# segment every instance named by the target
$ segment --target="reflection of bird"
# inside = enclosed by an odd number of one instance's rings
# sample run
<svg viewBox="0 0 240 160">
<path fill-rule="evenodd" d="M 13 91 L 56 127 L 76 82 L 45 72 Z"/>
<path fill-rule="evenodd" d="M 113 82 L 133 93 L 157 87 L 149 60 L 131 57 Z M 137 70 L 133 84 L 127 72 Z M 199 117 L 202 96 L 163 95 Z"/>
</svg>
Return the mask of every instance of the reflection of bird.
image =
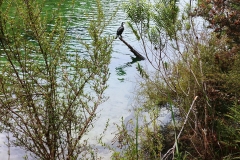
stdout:
<svg viewBox="0 0 240 160">
<path fill-rule="evenodd" d="M 122 22 L 120 27 L 119 27 L 117 31 L 116 38 L 115 39 L 119 38 L 117 37 L 120 36 L 122 37 L 122 34 L 124 30 L 124 25 L 123 27 L 124 22 Z"/>
</svg>

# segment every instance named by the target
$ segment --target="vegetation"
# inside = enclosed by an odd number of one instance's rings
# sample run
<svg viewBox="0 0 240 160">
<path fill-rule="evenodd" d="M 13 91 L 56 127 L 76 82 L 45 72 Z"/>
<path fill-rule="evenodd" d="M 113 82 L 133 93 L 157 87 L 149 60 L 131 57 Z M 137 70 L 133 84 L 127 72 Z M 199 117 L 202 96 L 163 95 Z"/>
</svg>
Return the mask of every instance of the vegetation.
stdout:
<svg viewBox="0 0 240 160">
<path fill-rule="evenodd" d="M 239 137 L 239 91 L 240 85 L 239 76 L 239 67 L 240 63 L 239 58 L 239 12 L 240 14 L 239 2 L 234 0 L 226 1 L 199 1 L 195 5 L 193 1 L 186 5 L 185 9 L 179 9 L 175 0 L 158 0 L 153 3 L 143 0 L 136 1 L 131 0 L 123 6 L 130 21 L 128 24 L 139 41 L 148 60 L 154 69 L 154 72 L 147 72 L 140 65 L 136 66 L 143 80 L 139 85 L 139 93 L 136 110 L 138 112 L 148 111 L 151 122 L 142 127 L 138 127 L 138 131 L 131 130 L 140 136 L 141 141 L 135 142 L 136 136 L 131 137 L 133 145 L 125 144 L 126 154 L 136 146 L 138 146 L 139 151 L 129 159 L 150 159 L 183 159 L 238 159 L 240 154 Z M 163 126 L 156 122 L 162 108 L 167 108 L 172 114 L 172 122 Z M 124 159 L 125 154 L 116 152 L 118 159 Z M 118 130 L 123 131 L 125 130 L 124 126 Z M 147 145 L 148 147 L 148 152 L 144 152 Z M 149 124 L 154 125 L 149 128 Z"/>
<path fill-rule="evenodd" d="M 219 159 L 240 159 L 240 136 L 239 132 L 240 114 L 239 104 L 240 84 L 239 38 L 240 34 L 240 6 L 238 0 L 200 0 L 195 4 L 192 0 L 184 9 L 180 9 L 176 0 L 156 0 L 153 4 L 146 0 L 130 0 L 123 6 L 129 19 L 128 24 L 136 38 L 142 46 L 144 53 L 154 70 L 151 72 L 144 69 L 141 65 L 137 63 L 137 69 L 142 79 L 139 83 L 135 120 L 131 120 L 125 124 L 123 120 L 117 127 L 119 132 L 113 141 L 118 144 L 119 149 L 114 149 L 112 159 L 120 160 L 151 159 L 202 159 L 206 160 Z M 96 15 L 91 18 L 88 28 L 89 41 L 78 40 L 86 52 L 83 56 L 69 48 L 67 30 L 69 25 L 61 19 L 61 10 L 57 7 L 52 11 L 44 10 L 44 2 L 29 0 L 1 0 L 0 5 L 0 43 L 1 47 L 0 76 L 0 120 L 1 130 L 12 134 L 14 139 L 8 139 L 8 146 L 15 145 L 23 148 L 30 153 L 33 158 L 46 160 L 65 159 L 69 160 L 78 159 L 97 159 L 96 154 L 83 136 L 94 126 L 93 121 L 96 117 L 96 111 L 99 105 L 107 99 L 104 94 L 109 76 L 108 66 L 111 57 L 113 37 L 103 36 L 104 29 L 110 23 L 112 16 L 106 20 L 100 0 L 96 0 Z M 163 126 L 157 119 L 163 109 L 167 109 L 171 114 L 171 121 Z M 140 126 L 139 119 L 144 118 L 146 124 Z M 147 112 L 148 116 L 143 116 Z"/>
<path fill-rule="evenodd" d="M 30 152 L 32 157 L 36 159 L 42 159 L 49 160 L 62 159 L 71 160 L 81 158 L 95 158 L 95 154 L 84 139 L 84 135 L 88 133 L 96 116 L 96 110 L 100 104 L 108 98 L 104 96 L 104 92 L 107 87 L 106 83 L 109 77 L 108 65 L 110 61 L 113 37 L 108 37 L 103 35 L 103 31 L 111 19 L 105 19 L 100 1 L 96 0 L 96 6 L 97 12 L 96 16 L 92 17 L 88 29 L 91 40 L 87 42 L 80 40 L 80 42 L 85 49 L 85 56 L 81 55 L 77 52 L 69 51 L 67 31 L 67 22 L 62 21 L 60 9 L 56 7 L 53 11 L 49 11 L 43 12 L 45 3 L 44 1 L 26 0 L 17 0 L 7 1 L 3 0 L 0 4 L 2 8 L 0 14 L 0 42 L 1 46 L 0 95 L 1 114 L 0 121 L 3 131 L 11 133 L 14 137 L 8 146 L 13 145 L 21 147 Z M 48 25 L 50 21 L 53 25 Z"/>
</svg>

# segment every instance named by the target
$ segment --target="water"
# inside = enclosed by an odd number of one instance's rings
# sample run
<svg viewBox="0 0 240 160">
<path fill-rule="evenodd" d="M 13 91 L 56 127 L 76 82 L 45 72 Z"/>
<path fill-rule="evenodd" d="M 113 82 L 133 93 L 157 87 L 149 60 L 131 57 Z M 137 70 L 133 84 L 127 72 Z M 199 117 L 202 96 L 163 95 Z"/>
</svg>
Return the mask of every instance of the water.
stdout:
<svg viewBox="0 0 240 160">
<path fill-rule="evenodd" d="M 110 65 L 109 66 L 111 74 L 108 83 L 109 87 L 104 94 L 110 98 L 106 102 L 99 107 L 97 112 L 98 119 L 95 121 L 93 130 L 84 138 L 89 139 L 90 144 L 97 144 L 96 139 L 105 127 L 106 123 L 109 118 L 110 122 L 110 125 L 108 129 L 104 140 L 106 143 L 110 143 L 114 136 L 112 133 L 116 131 L 116 126 L 113 125 L 113 123 L 120 123 L 121 117 L 125 118 L 131 115 L 130 111 L 132 107 L 134 91 L 134 87 L 136 83 L 137 75 L 136 65 L 136 61 L 135 57 L 123 43 L 119 39 L 115 39 L 113 46 L 113 51 Z M 95 3 L 88 0 L 82 0 L 80 1 L 76 1 L 74 12 L 72 12 L 71 3 L 67 2 L 61 5 L 62 15 L 64 19 L 70 21 L 69 26 L 68 33 L 71 37 L 70 44 L 72 49 L 78 50 L 80 55 L 82 51 L 78 38 L 80 37 L 88 41 L 87 32 L 87 28 L 91 15 L 94 15 L 94 9 L 96 9 Z M 117 14 L 116 17 L 108 27 L 104 34 L 115 36 L 116 32 L 122 21 L 126 21 L 126 17 L 122 9 L 120 9 Z M 136 49 L 140 51 L 139 44 L 135 39 L 129 28 L 125 25 L 125 30 L 123 34 L 123 38 Z M 0 154 L 2 160 L 8 159 L 8 149 L 5 144 L 6 142 L 6 134 L 0 134 Z M 10 154 L 11 155 L 10 160 L 16 160 L 21 159 L 26 154 L 25 151 L 17 147 L 11 147 Z M 104 6 L 104 10 L 109 14 L 123 1 L 117 0 L 111 1 L 103 0 Z M 97 145 L 99 151 L 99 155 L 103 156 L 105 160 L 110 157 L 111 153 L 103 149 L 101 146 Z M 56 1 L 51 1 L 46 4 L 46 10 L 43 12 L 47 12 L 52 9 L 56 7 Z M 138 63 L 145 63 L 143 60 Z M 113 10 L 109 11 L 110 6 Z"/>
<path fill-rule="evenodd" d="M 111 74 L 108 83 L 109 87 L 104 94 L 109 97 L 108 101 L 99 106 L 97 113 L 98 118 L 94 122 L 94 127 L 84 138 L 89 140 L 89 143 L 96 146 L 99 152 L 97 153 L 104 159 L 109 159 L 111 155 L 109 151 L 98 144 L 96 140 L 103 131 L 108 120 L 110 120 L 108 129 L 103 140 L 103 141 L 110 145 L 114 137 L 117 129 L 114 123 L 119 124 L 122 118 L 127 122 L 131 119 L 134 119 L 134 113 L 131 111 L 134 103 L 134 96 L 136 93 L 136 84 L 139 79 L 138 73 L 136 69 L 136 62 L 137 60 L 124 43 L 118 39 L 116 39 L 113 44 L 113 51 L 110 65 L 109 66 Z M 96 6 L 95 1 L 83 0 L 77 0 L 74 9 L 71 6 L 71 2 L 68 1 L 61 5 L 61 13 L 64 20 L 68 22 L 69 26 L 67 32 L 71 39 L 69 43 L 71 48 L 78 51 L 79 54 L 85 54 L 78 40 L 80 38 L 85 40 L 89 40 L 87 32 L 87 27 L 91 18 L 95 13 Z M 121 7 L 120 8 L 112 22 L 104 33 L 106 35 L 110 35 L 115 36 L 117 30 L 121 23 L 127 21 L 126 16 Z M 137 50 L 141 52 L 141 48 L 130 29 L 125 24 L 125 29 L 122 37 Z M 102 0 L 105 12 L 109 15 L 124 1 L 121 0 Z M 4 143 L 6 140 L 6 134 L 0 134 L 0 154 L 2 160 L 8 159 L 8 150 Z M 24 150 L 16 147 L 11 147 L 11 160 L 16 160 L 21 159 L 26 154 Z M 52 0 L 51 2 L 47 2 L 45 13 L 57 7 L 56 6 L 57 0 Z M 141 65 L 150 67 L 147 61 L 138 61 Z M 162 119 L 163 123 L 170 119 L 170 114 L 169 114 Z"/>
<path fill-rule="evenodd" d="M 99 156 L 103 157 L 103 159 L 110 159 L 111 153 L 106 149 L 105 149 L 96 143 L 96 139 L 103 131 L 105 127 L 106 123 L 108 119 L 110 120 L 108 129 L 104 137 L 103 141 L 111 145 L 111 142 L 113 139 L 117 130 L 116 125 L 115 127 L 114 123 L 120 124 L 121 118 L 132 117 L 131 111 L 132 109 L 134 91 L 137 79 L 139 78 L 137 73 L 136 66 L 136 57 L 130 52 L 128 48 L 123 42 L 116 38 L 113 45 L 113 51 L 110 65 L 109 66 L 111 74 L 108 83 L 109 87 L 104 94 L 109 97 L 108 101 L 107 101 L 98 108 L 98 115 L 99 117 L 95 123 L 95 127 L 93 129 L 88 135 L 87 137 L 92 144 L 97 144 L 98 152 Z M 116 32 L 122 21 L 127 21 L 126 17 L 123 11 L 120 9 L 117 14 L 116 17 L 110 25 L 107 30 L 108 33 L 115 36 Z M 125 29 L 123 35 L 124 40 L 126 41 L 139 51 L 141 51 L 139 44 L 135 39 L 135 38 L 129 27 L 125 25 Z M 144 61 L 139 61 L 140 64 L 144 64 Z M 120 3 L 123 1 L 118 1 L 116 2 Z"/>
</svg>

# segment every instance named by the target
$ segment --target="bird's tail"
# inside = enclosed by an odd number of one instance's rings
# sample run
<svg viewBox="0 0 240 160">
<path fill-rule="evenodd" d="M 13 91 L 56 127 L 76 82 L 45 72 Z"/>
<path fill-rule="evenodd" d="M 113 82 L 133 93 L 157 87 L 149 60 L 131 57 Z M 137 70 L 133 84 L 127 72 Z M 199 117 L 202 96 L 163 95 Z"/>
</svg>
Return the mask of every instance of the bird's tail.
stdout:
<svg viewBox="0 0 240 160">
<path fill-rule="evenodd" d="M 115 39 L 119 38 L 118 37 L 118 35 L 116 35 Z"/>
</svg>

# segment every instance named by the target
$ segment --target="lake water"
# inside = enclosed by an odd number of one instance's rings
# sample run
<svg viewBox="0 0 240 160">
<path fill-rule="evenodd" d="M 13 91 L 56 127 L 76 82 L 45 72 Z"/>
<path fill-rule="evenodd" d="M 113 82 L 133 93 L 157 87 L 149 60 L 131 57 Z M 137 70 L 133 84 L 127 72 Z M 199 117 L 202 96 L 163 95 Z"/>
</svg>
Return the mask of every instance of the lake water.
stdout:
<svg viewBox="0 0 240 160">
<path fill-rule="evenodd" d="M 114 136 L 113 132 L 116 131 L 116 126 L 113 125 L 113 123 L 120 123 L 121 117 L 125 118 L 132 114 L 129 112 L 132 108 L 133 97 L 134 93 L 134 87 L 136 83 L 137 75 L 136 64 L 134 59 L 135 57 L 123 43 L 119 39 L 115 39 L 113 46 L 113 51 L 110 66 L 109 66 L 111 74 L 108 83 L 109 87 L 104 94 L 110 98 L 106 102 L 99 107 L 97 114 L 98 118 L 95 123 L 95 128 L 93 128 L 86 138 L 89 139 L 90 144 L 96 144 L 96 139 L 103 130 L 105 126 L 108 119 L 110 119 L 110 125 L 104 140 L 106 143 L 110 143 Z M 80 37 L 88 40 L 86 29 L 89 20 L 86 14 L 90 17 L 94 14 L 95 5 L 95 1 L 91 2 L 88 0 L 76 0 L 74 12 L 72 12 L 71 3 L 62 4 L 62 13 L 65 18 L 70 21 L 70 26 L 68 30 L 68 33 L 72 38 L 70 42 L 72 48 L 79 50 L 80 55 L 82 50 L 79 43 L 77 39 Z M 122 21 L 127 21 L 124 12 L 120 9 L 112 22 L 110 26 L 107 27 L 105 34 L 115 36 L 116 32 Z M 126 41 L 140 51 L 139 46 L 129 28 L 125 25 L 125 30 L 123 34 L 124 41 Z M 8 149 L 5 144 L 6 142 L 6 134 L 0 134 L 0 150 L 1 160 L 8 160 Z M 109 1 L 107 0 L 103 0 L 104 10 L 109 14 L 123 2 L 119 0 Z M 11 147 L 10 154 L 10 160 L 17 160 L 21 159 L 26 153 L 22 149 L 15 147 Z M 100 146 L 98 146 L 99 151 L 99 155 L 103 156 L 107 160 L 111 154 L 105 150 Z M 49 10 L 54 8 L 57 2 L 56 0 L 49 2 L 46 6 Z M 141 64 L 145 63 L 144 61 L 140 61 Z"/>
<path fill-rule="evenodd" d="M 136 69 L 135 56 L 129 50 L 126 45 L 122 43 L 119 39 L 116 39 L 113 44 L 113 51 L 110 65 L 109 66 L 111 74 L 108 83 L 109 87 L 104 94 L 110 98 L 98 108 L 97 114 L 98 118 L 94 121 L 94 127 L 85 138 L 89 140 L 92 145 L 96 145 L 99 151 L 99 155 L 103 157 L 103 159 L 109 159 L 111 155 L 109 151 L 97 144 L 96 138 L 102 133 L 108 119 L 110 120 L 108 129 L 104 138 L 104 142 L 110 144 L 115 135 L 113 133 L 117 131 L 117 129 L 114 123 L 120 123 L 122 117 L 127 121 L 134 117 L 132 110 L 136 88 L 136 82 L 140 79 Z M 82 50 L 78 40 L 79 37 L 89 40 L 88 39 L 86 30 L 89 20 L 86 14 L 89 16 L 94 15 L 94 9 L 96 9 L 94 2 L 90 2 L 89 0 L 76 0 L 74 12 L 72 12 L 71 3 L 62 4 L 62 12 L 63 17 L 70 21 L 70 26 L 67 33 L 71 36 L 71 42 L 70 40 L 71 47 L 79 51 L 81 55 Z M 121 23 L 127 21 L 126 16 L 121 7 L 120 8 L 112 22 L 107 28 L 104 34 L 115 36 L 117 30 Z M 141 48 L 130 29 L 125 24 L 125 29 L 123 35 L 123 39 L 133 46 L 137 50 L 141 52 Z M 123 2 L 119 0 L 102 0 L 104 6 L 104 10 L 109 14 Z M 0 159 L 7 160 L 8 158 L 8 150 L 4 143 L 6 142 L 6 134 L 0 134 Z M 19 148 L 11 147 L 11 160 L 20 160 L 26 153 Z M 56 0 L 50 2 L 45 6 L 49 9 L 54 8 L 57 2 Z M 147 61 L 139 61 L 140 64 L 144 66 L 149 66 Z M 169 115 L 161 120 L 166 121 L 169 119 Z"/>
<path fill-rule="evenodd" d="M 101 145 L 97 144 L 97 139 L 103 131 L 109 118 L 109 126 L 105 135 L 103 141 L 111 145 L 111 142 L 115 135 L 117 129 L 114 123 L 120 123 L 122 116 L 125 120 L 133 117 L 132 108 L 133 100 L 135 89 L 136 82 L 138 78 L 138 73 L 136 69 L 135 56 L 132 54 L 124 43 L 118 39 L 116 39 L 113 44 L 113 51 L 110 65 L 109 66 L 111 75 L 110 76 L 108 83 L 109 86 L 105 93 L 109 98 L 108 100 L 99 107 L 97 112 L 98 118 L 96 119 L 94 127 L 88 134 L 85 138 L 87 138 L 91 144 L 96 145 L 98 151 L 98 155 L 106 159 L 110 159 L 111 154 L 108 150 L 103 148 Z M 123 10 L 119 9 L 116 16 L 113 20 L 111 24 L 107 27 L 106 34 L 115 36 L 117 30 L 121 23 L 127 21 L 126 16 Z M 136 40 L 129 27 L 125 25 L 125 29 L 123 35 L 124 40 L 126 41 L 139 51 L 141 51 L 139 44 Z M 116 0 L 114 1 L 105 1 L 109 3 L 105 6 L 108 14 L 112 14 L 108 7 L 112 7 L 112 11 L 124 1 Z M 81 36 L 81 34 L 73 30 L 73 37 Z M 142 65 L 147 65 L 147 61 L 138 61 Z M 83 25 L 76 22 L 76 25 Z M 76 26 L 75 30 L 78 30 Z"/>
</svg>

